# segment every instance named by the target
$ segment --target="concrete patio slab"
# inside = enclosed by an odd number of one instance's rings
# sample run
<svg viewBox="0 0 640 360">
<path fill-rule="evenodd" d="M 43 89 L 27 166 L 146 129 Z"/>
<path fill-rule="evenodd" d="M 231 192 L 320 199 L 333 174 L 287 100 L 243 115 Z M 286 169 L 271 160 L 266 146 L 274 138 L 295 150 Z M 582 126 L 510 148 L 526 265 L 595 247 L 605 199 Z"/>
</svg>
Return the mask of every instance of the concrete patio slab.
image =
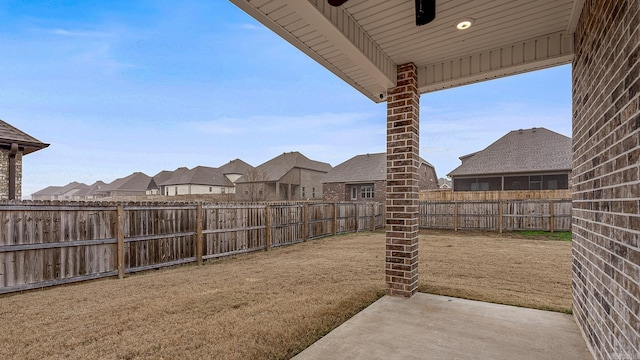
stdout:
<svg viewBox="0 0 640 360">
<path fill-rule="evenodd" d="M 325 359 L 525 359 L 593 359 L 572 315 L 419 293 L 410 299 L 385 296 L 352 318 L 318 341 L 294 358 L 298 360 Z"/>
</svg>

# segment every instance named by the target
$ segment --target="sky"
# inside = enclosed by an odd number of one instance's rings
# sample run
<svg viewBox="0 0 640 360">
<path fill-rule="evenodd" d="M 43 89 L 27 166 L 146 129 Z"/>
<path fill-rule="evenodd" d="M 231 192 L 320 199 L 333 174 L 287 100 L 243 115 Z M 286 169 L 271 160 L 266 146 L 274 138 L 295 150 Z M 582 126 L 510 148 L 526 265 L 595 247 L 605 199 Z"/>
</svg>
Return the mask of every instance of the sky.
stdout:
<svg viewBox="0 0 640 360">
<path fill-rule="evenodd" d="M 163 170 L 200 166 L 218 167 L 238 157 L 255 167 L 285 152 L 299 151 L 310 159 L 337 165 L 358 154 L 386 152 L 386 103 L 376 104 L 226 0 L 136 1 L 1 0 L 0 11 L 0 118 L 50 146 L 23 157 L 23 198 L 50 185 L 61 186 L 76 181 L 90 185 L 99 179 L 108 183 L 138 171 L 152 176 Z M 571 66 L 562 66 L 422 95 L 420 101 L 420 155 L 434 166 L 440 178 L 460 165 L 459 156 L 482 150 L 511 130 L 542 127 L 571 137 Z"/>
</svg>

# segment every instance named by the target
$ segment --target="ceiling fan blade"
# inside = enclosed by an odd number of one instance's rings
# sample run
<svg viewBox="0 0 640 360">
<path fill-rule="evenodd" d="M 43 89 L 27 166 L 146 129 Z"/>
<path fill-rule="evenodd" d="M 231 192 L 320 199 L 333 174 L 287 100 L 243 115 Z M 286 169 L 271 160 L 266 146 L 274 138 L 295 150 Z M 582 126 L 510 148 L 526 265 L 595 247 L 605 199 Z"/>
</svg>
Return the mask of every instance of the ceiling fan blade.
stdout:
<svg viewBox="0 0 640 360">
<path fill-rule="evenodd" d="M 424 25 L 430 22 L 435 19 L 436 13 L 436 0 L 415 0 L 415 4 L 416 24 L 418 26 Z"/>
<path fill-rule="evenodd" d="M 328 0 L 329 5 L 334 6 L 340 6 L 346 2 L 348 0 Z"/>
</svg>

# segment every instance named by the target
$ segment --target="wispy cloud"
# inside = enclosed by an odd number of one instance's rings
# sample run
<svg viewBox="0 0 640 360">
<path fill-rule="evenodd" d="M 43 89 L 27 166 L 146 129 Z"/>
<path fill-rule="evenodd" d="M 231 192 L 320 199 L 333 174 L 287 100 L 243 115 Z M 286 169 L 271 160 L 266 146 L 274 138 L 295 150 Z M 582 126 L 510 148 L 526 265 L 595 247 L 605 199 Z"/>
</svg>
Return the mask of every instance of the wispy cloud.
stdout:
<svg viewBox="0 0 640 360">
<path fill-rule="evenodd" d="M 114 33 L 99 31 L 74 30 L 58 28 L 55 29 L 49 30 L 47 31 L 53 34 L 66 37 L 81 38 L 105 38 L 114 37 L 115 35 Z"/>
<path fill-rule="evenodd" d="M 376 115 L 369 113 L 321 113 L 295 116 L 289 115 L 272 115 L 240 117 L 236 118 L 232 117 L 222 117 L 217 119 L 205 121 L 193 121 L 190 124 L 201 131 L 209 133 L 237 134 L 250 132 L 271 133 L 282 133 L 283 131 L 290 132 L 298 130 L 312 130 L 316 133 L 323 132 L 333 132 L 342 129 L 348 129 L 356 125 L 363 124 L 371 120 Z"/>
<path fill-rule="evenodd" d="M 265 27 L 256 25 L 251 23 L 243 23 L 239 25 L 240 28 L 253 31 L 258 31 L 263 32 L 267 29 Z"/>
</svg>

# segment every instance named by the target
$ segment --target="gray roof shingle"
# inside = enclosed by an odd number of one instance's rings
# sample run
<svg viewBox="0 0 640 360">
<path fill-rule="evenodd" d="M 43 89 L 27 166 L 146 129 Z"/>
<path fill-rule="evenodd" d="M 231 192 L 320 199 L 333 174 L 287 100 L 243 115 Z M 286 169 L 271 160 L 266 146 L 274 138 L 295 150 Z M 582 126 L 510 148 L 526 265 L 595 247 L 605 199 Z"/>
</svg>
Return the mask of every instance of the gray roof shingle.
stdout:
<svg viewBox="0 0 640 360">
<path fill-rule="evenodd" d="M 373 181 L 386 180 L 386 153 L 376 153 L 374 154 L 368 154 L 358 155 L 338 165 L 332 169 L 324 180 L 323 183 L 342 182 L 352 182 Z"/>
<path fill-rule="evenodd" d="M 146 191 L 151 180 L 151 177 L 141 172 L 136 172 L 126 177 L 117 179 L 110 183 L 104 186 L 99 190 L 95 193 L 103 193 L 113 191 Z"/>
<path fill-rule="evenodd" d="M 42 142 L 16 128 L 2 120 L 0 120 L 0 144 L 7 145 L 11 145 L 12 143 L 16 143 L 24 149 L 24 154 L 28 154 L 49 146 L 49 145 Z"/>
<path fill-rule="evenodd" d="M 234 185 L 231 182 L 223 173 L 219 168 L 206 167 L 202 166 L 198 166 L 190 170 L 185 168 L 178 168 L 170 178 L 158 184 L 162 186 L 191 184 L 198 185 L 223 186 L 229 187 Z"/>
<path fill-rule="evenodd" d="M 357 155 L 333 168 L 324 179 L 323 183 L 348 182 L 354 182 L 377 181 L 386 180 L 386 153 L 376 153 L 370 154 Z M 429 162 L 421 158 L 421 165 L 425 165 L 433 167 Z"/>
<path fill-rule="evenodd" d="M 284 153 L 258 166 L 256 169 L 259 173 L 264 174 L 264 181 L 269 182 L 278 181 L 288 173 L 291 169 L 296 168 L 311 170 L 327 173 L 332 169 L 331 165 L 327 163 L 311 160 L 306 157 L 299 152 L 295 151 L 295 152 Z M 247 182 L 244 177 L 237 181 L 238 183 Z"/>
<path fill-rule="evenodd" d="M 89 187 L 89 186 L 83 183 L 75 182 L 75 181 L 63 186 L 49 186 L 30 195 L 35 196 L 59 196 L 67 193 L 73 190 L 78 190 L 80 191 Z"/>
<path fill-rule="evenodd" d="M 523 130 L 513 130 L 483 150 L 476 153 L 469 154 L 461 157 L 462 164 L 447 175 L 449 176 L 478 175 L 555 171 L 570 171 L 572 158 L 572 142 L 570 138 L 544 128 L 534 128 Z"/>
<path fill-rule="evenodd" d="M 95 192 L 101 190 L 106 184 L 102 181 L 96 181 L 95 183 L 85 188 L 83 188 L 74 194 L 74 196 L 82 197 L 86 197 L 93 196 Z"/>
<path fill-rule="evenodd" d="M 240 159 L 235 159 L 224 165 L 219 168 L 222 173 L 226 175 L 229 174 L 245 174 L 249 171 L 253 169 L 254 167 Z"/>
</svg>

